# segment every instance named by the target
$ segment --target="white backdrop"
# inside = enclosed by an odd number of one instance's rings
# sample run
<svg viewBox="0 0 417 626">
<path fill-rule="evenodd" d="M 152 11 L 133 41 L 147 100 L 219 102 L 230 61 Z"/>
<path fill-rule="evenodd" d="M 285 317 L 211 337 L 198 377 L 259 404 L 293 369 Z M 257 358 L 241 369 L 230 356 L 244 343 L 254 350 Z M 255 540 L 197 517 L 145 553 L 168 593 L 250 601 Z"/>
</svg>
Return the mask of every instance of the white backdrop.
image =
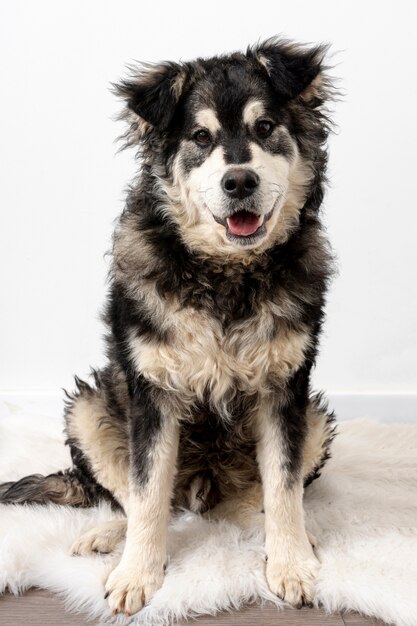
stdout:
<svg viewBox="0 0 417 626">
<path fill-rule="evenodd" d="M 400 393 L 417 391 L 416 184 L 416 5 L 413 1 L 353 3 L 344 1 L 242 2 L 157 2 L 87 0 L 21 2 L 2 3 L 0 19 L 1 72 L 0 125 L 1 289 L 0 392 L 23 391 L 59 392 L 61 386 L 70 386 L 73 373 L 85 374 L 90 364 L 103 363 L 102 327 L 97 314 L 104 299 L 107 261 L 102 257 L 109 247 L 113 221 L 123 207 L 123 191 L 135 168 L 132 152 L 117 155 L 113 141 L 122 129 L 111 119 L 120 107 L 107 88 L 124 73 L 125 64 L 133 60 L 187 59 L 237 49 L 277 33 L 306 42 L 329 41 L 337 54 L 333 60 L 347 96 L 337 106 L 338 134 L 331 139 L 330 188 L 324 204 L 328 231 L 339 258 L 339 273 L 331 292 L 321 354 L 314 383 L 332 391 Z"/>
</svg>

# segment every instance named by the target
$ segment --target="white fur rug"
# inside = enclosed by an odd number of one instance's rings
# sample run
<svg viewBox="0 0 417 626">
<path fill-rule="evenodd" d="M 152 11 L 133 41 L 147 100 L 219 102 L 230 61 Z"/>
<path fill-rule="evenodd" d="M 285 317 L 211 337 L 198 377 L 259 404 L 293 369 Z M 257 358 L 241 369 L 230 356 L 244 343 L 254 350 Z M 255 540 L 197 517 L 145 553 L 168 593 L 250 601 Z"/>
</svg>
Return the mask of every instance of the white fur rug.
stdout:
<svg viewBox="0 0 417 626">
<path fill-rule="evenodd" d="M 417 425 L 382 425 L 366 420 L 341 423 L 333 448 L 333 457 L 324 470 L 322 476 L 307 489 L 305 500 L 307 527 L 318 539 L 318 554 L 323 565 L 317 583 L 317 601 L 329 611 L 352 609 L 400 626 L 417 626 Z M 280 607 L 284 605 L 268 591 L 263 574 L 262 530 L 258 529 L 249 533 L 227 523 L 210 523 L 192 514 L 185 514 L 171 524 L 169 536 L 169 564 L 164 584 L 148 606 L 130 620 L 132 624 L 166 624 L 173 620 L 240 606 L 248 602 L 270 600 Z M 34 585 L 62 594 L 70 610 L 84 611 L 106 623 L 111 623 L 103 593 L 103 584 L 119 555 L 80 557 L 69 557 L 68 550 L 79 534 L 114 514 L 106 507 L 90 510 L 82 510 L 60 507 L 2 506 L 0 510 L 0 592 L 7 588 L 15 594 Z M 33 472 L 51 472 L 69 466 L 69 456 L 63 445 L 60 419 L 29 415 L 13 406 L 13 411 L 0 420 L 0 480 L 12 480 Z"/>
</svg>

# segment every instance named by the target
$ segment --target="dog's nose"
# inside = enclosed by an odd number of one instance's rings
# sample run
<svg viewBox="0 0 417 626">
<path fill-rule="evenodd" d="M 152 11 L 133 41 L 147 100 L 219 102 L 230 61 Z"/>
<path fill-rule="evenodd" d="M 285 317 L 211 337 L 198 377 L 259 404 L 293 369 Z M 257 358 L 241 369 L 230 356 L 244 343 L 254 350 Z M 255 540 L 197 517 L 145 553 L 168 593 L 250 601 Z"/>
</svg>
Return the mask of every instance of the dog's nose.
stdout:
<svg viewBox="0 0 417 626">
<path fill-rule="evenodd" d="M 230 169 L 223 177 L 221 181 L 221 185 L 225 193 L 232 198 L 244 199 L 254 193 L 259 184 L 259 177 L 253 170 L 247 169 L 239 169 Z"/>
</svg>

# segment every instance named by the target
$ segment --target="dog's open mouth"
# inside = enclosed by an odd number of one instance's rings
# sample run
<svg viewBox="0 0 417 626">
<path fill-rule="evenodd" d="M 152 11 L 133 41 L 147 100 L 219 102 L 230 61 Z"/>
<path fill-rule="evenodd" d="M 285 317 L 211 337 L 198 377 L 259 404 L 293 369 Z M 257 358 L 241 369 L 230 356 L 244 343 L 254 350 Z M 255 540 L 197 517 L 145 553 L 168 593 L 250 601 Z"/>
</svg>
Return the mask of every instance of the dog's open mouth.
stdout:
<svg viewBox="0 0 417 626">
<path fill-rule="evenodd" d="M 259 228 L 263 224 L 264 220 L 263 216 L 259 216 L 245 210 L 241 210 L 227 218 L 227 225 L 229 230 L 233 235 L 247 237 L 245 236 L 253 235 Z"/>
<path fill-rule="evenodd" d="M 228 239 L 244 245 L 251 244 L 267 234 L 266 224 L 272 215 L 273 209 L 267 215 L 259 215 L 247 210 L 240 210 L 225 219 L 220 218 L 214 215 L 213 216 L 215 220 L 226 228 L 226 235 Z"/>
</svg>

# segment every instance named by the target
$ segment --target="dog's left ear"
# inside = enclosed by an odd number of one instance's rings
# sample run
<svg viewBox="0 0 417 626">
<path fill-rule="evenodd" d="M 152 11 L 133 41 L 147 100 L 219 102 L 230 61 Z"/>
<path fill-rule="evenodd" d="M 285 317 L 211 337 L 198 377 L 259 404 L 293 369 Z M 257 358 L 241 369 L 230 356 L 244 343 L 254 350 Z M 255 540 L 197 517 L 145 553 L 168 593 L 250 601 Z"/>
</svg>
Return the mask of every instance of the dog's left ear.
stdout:
<svg viewBox="0 0 417 626">
<path fill-rule="evenodd" d="M 324 69 L 323 62 L 328 46 L 322 45 L 308 48 L 289 42 L 273 38 L 249 50 L 248 54 L 256 59 L 266 72 L 277 94 L 284 99 L 291 99 L 301 95 L 307 101 L 315 99 L 320 91 L 321 74 Z"/>
<path fill-rule="evenodd" d="M 188 74 L 185 67 L 179 64 L 166 62 L 153 66 L 143 66 L 138 70 L 132 70 L 132 78 L 124 81 L 114 86 L 116 93 L 127 101 L 128 109 L 137 115 L 143 121 L 162 131 L 167 129 L 174 115 L 176 107 L 183 93 L 187 82 Z"/>
</svg>

